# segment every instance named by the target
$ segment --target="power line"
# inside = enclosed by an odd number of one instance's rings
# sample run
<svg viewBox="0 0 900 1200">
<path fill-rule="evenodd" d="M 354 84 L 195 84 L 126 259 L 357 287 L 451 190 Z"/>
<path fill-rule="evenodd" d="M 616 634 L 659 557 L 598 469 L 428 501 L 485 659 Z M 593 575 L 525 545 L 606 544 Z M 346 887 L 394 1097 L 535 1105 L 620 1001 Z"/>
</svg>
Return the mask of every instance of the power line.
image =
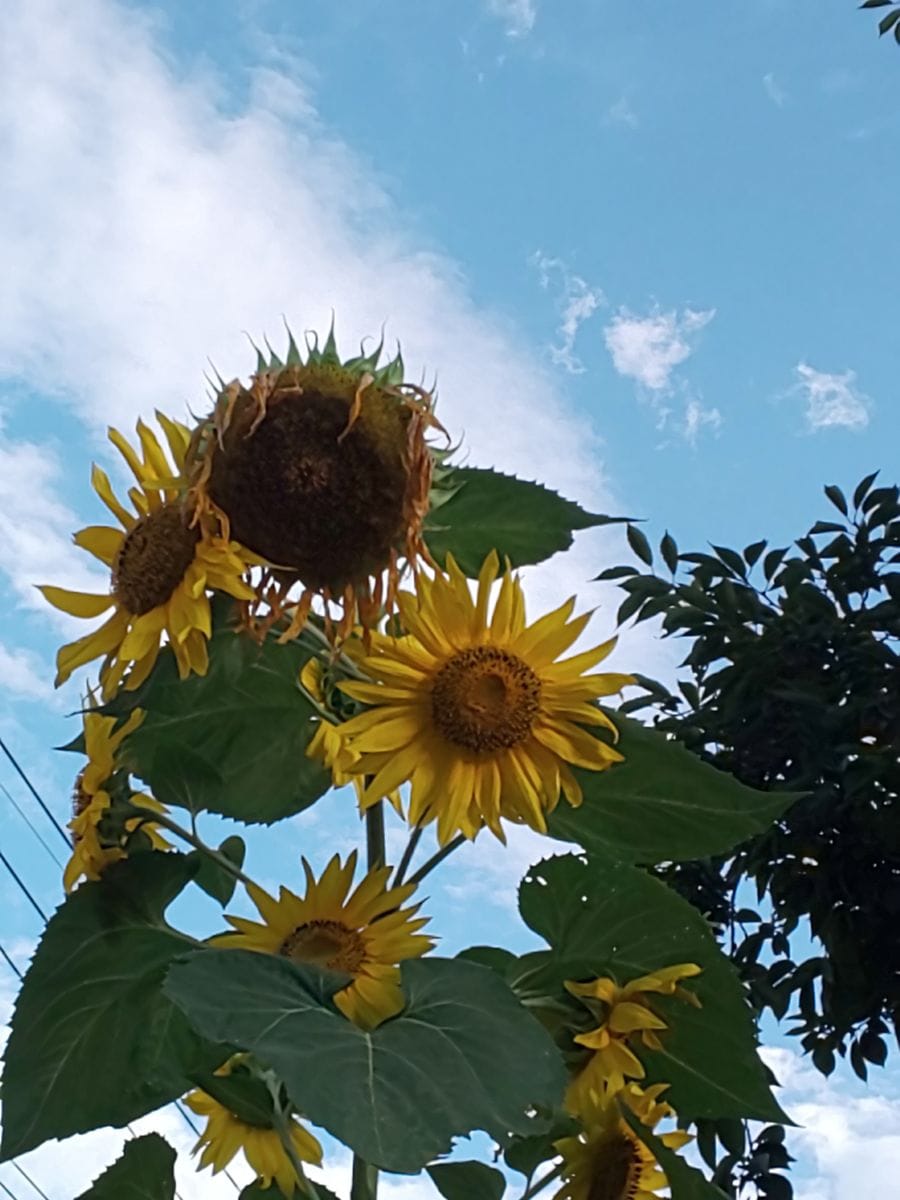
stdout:
<svg viewBox="0 0 900 1200">
<path fill-rule="evenodd" d="M 17 802 L 7 787 L 0 782 L 0 789 L 10 803 L 25 822 L 28 827 L 58 867 L 62 869 L 64 865 L 40 833 L 28 815 Z"/>
<path fill-rule="evenodd" d="M 28 888 L 24 883 L 2 851 L 0 851 L 0 860 L 39 915 L 46 925 L 48 918 Z"/>
<path fill-rule="evenodd" d="M 66 844 L 67 848 L 70 847 L 70 839 L 62 825 L 44 801 L 2 738 L 0 736 L 0 747 L 43 811 L 57 830 Z"/>
<path fill-rule="evenodd" d="M 26 1181 L 43 1200 L 51 1200 L 46 1194 L 24 1169 L 15 1161 L 11 1159 L 10 1164 Z"/>
<path fill-rule="evenodd" d="M 12 1200 L 18 1200 L 18 1198 L 6 1184 L 0 1179 L 0 1186 L 6 1194 Z"/>
<path fill-rule="evenodd" d="M 3 946 L 4 945 L 0 944 L 0 954 L 6 962 L 10 968 L 16 975 L 20 981 L 24 980 L 22 972 Z"/>
</svg>

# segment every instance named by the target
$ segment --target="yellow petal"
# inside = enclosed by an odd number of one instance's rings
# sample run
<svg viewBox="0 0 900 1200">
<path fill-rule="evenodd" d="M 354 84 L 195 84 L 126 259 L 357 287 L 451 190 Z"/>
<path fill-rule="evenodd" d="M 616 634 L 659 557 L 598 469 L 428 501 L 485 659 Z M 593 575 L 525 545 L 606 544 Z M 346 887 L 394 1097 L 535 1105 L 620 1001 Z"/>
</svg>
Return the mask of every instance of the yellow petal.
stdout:
<svg viewBox="0 0 900 1200">
<path fill-rule="evenodd" d="M 76 533 L 73 538 L 75 544 L 91 553 L 100 561 L 109 567 L 113 566 L 117 555 L 123 543 L 125 536 L 121 530 L 106 526 L 89 526 Z"/>
<path fill-rule="evenodd" d="M 84 618 L 90 618 L 98 616 L 109 609 L 116 601 L 113 595 L 95 595 L 73 591 L 49 585 L 40 585 L 39 589 L 47 601 L 56 608 L 73 616 Z"/>
<path fill-rule="evenodd" d="M 95 465 L 92 468 L 91 481 L 94 489 L 101 500 L 106 504 L 109 509 L 120 521 L 126 530 L 130 530 L 136 522 L 136 518 L 120 502 L 113 491 L 108 477 L 102 469 Z"/>
</svg>

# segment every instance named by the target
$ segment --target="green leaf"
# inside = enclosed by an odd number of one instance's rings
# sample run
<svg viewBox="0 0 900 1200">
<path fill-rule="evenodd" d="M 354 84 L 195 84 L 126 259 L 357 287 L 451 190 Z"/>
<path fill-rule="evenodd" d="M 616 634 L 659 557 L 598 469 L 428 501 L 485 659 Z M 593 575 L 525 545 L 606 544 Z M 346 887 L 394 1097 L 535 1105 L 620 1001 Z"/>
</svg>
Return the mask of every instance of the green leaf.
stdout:
<svg viewBox="0 0 900 1200">
<path fill-rule="evenodd" d="M 172 654 L 165 651 L 145 685 L 134 693 L 132 704 L 145 710 L 145 719 L 123 744 L 122 755 L 127 767 L 147 783 L 158 800 L 197 812 L 206 810 L 250 823 L 275 821 L 308 808 L 331 784 L 327 773 L 304 753 L 314 732 L 313 709 L 298 686 L 299 672 L 311 653 L 299 641 L 281 647 L 272 639 L 260 645 L 226 627 L 217 630 L 210 642 L 209 673 L 180 680 Z"/>
<path fill-rule="evenodd" d="M 613 712 L 609 713 L 620 732 L 617 747 L 626 760 L 602 772 L 574 769 L 585 796 L 580 808 L 572 808 L 563 800 L 547 822 L 551 837 L 582 845 L 586 850 L 632 862 L 653 863 L 687 860 L 724 852 L 753 835 L 762 832 L 798 797 L 793 793 L 756 791 L 709 765 L 664 734 L 637 721 Z"/>
<path fill-rule="evenodd" d="M 667 530 L 660 543 L 660 552 L 666 565 L 672 573 L 676 572 L 678 564 L 678 553 L 677 544 Z"/>
<path fill-rule="evenodd" d="M 177 1152 L 159 1135 L 152 1133 L 128 1142 L 125 1146 L 122 1156 L 96 1179 L 88 1191 L 79 1196 L 77 1200 L 174 1200 L 175 1192 L 174 1166 Z"/>
<path fill-rule="evenodd" d="M 506 1180 L 502 1173 L 496 1169 L 475 1161 L 440 1163 L 428 1167 L 427 1172 L 439 1193 L 446 1200 L 501 1200 L 506 1188 Z"/>
<path fill-rule="evenodd" d="M 229 903 L 233 895 L 237 881 L 236 876 L 203 853 L 195 852 L 198 865 L 195 881 L 205 892 L 220 903 L 223 907 Z M 237 867 L 242 867 L 247 847 L 241 837 L 234 835 L 225 839 L 218 849 L 220 853 Z"/>
<path fill-rule="evenodd" d="M 402 1174 L 414 1172 L 450 1149 L 452 1138 L 481 1128 L 498 1140 L 533 1128 L 527 1113 L 531 1106 L 554 1107 L 560 1102 L 565 1079 L 562 1060 L 551 1039 L 492 970 L 472 963 L 431 958 L 405 963 L 402 968 L 407 1009 L 372 1032 L 362 1031 L 340 1015 L 323 995 L 321 975 L 280 957 L 239 950 L 209 950 L 173 965 L 165 989 L 205 1036 L 225 1040 L 256 1055 L 279 1074 L 297 1108 L 375 1166 Z"/>
<path fill-rule="evenodd" d="M 725 1194 L 713 1183 L 707 1180 L 699 1170 L 687 1163 L 681 1155 L 668 1148 L 652 1131 L 642 1124 L 633 1114 L 625 1112 L 625 1118 L 636 1134 L 654 1155 L 665 1174 L 669 1184 L 671 1200 L 727 1200 Z"/>
<path fill-rule="evenodd" d="M 257 1180 L 246 1186 L 240 1193 L 238 1200 L 282 1200 L 282 1191 L 276 1186 L 263 1187 L 261 1180 Z M 313 1192 L 295 1190 L 292 1200 L 341 1200 L 331 1190 L 318 1182 L 314 1182 L 315 1192 L 313 1197 Z"/>
<path fill-rule="evenodd" d="M 855 488 L 853 496 L 853 504 L 855 508 L 859 507 L 880 472 L 876 470 L 863 478 Z"/>
<path fill-rule="evenodd" d="M 181 1014 L 162 993 L 161 982 L 171 961 L 196 943 L 169 927 L 162 914 L 190 880 L 195 865 L 181 854 L 145 852 L 108 868 L 101 881 L 84 883 L 62 905 L 48 923 L 17 1000 L 5 1062 L 2 1158 L 14 1157 L 46 1141 L 108 1125 L 119 1127 L 187 1092 L 193 1068 L 219 1066 L 226 1052 L 202 1044 Z"/>
<path fill-rule="evenodd" d="M 659 968 L 682 963 L 697 963 L 703 972 L 683 985 L 701 1000 L 699 1009 L 674 997 L 653 997 L 653 1003 L 670 1028 L 661 1034 L 662 1052 L 636 1048 L 651 1082 L 667 1082 L 672 1086 L 665 1096 L 683 1119 L 741 1117 L 763 1120 L 781 1120 L 785 1117 L 770 1091 L 766 1070 L 757 1054 L 754 1021 L 735 968 L 719 949 L 707 923 L 696 909 L 657 879 L 634 867 L 567 855 L 543 861 L 530 869 L 520 887 L 519 904 L 524 922 L 552 946 L 549 965 L 555 966 L 560 987 L 566 978 L 588 978 L 610 975 L 621 984 Z"/>
<path fill-rule="evenodd" d="M 638 558 L 648 566 L 652 566 L 653 560 L 653 554 L 648 539 L 640 529 L 630 523 L 626 530 L 626 535 L 629 545 Z"/>
<path fill-rule="evenodd" d="M 425 540 L 432 555 L 442 565 L 450 552 L 468 577 L 476 577 L 485 558 L 494 548 L 502 558 L 508 557 L 513 567 L 541 562 L 572 545 L 574 531 L 618 522 L 624 520 L 591 513 L 540 484 L 480 468 L 456 468 L 449 475 L 447 486 L 457 488 L 454 494 L 433 513 L 433 527 L 425 529 Z"/>
<path fill-rule="evenodd" d="M 846 499 L 841 489 L 836 485 L 825 485 L 824 490 L 825 494 L 834 506 L 846 517 L 849 511 Z"/>
</svg>

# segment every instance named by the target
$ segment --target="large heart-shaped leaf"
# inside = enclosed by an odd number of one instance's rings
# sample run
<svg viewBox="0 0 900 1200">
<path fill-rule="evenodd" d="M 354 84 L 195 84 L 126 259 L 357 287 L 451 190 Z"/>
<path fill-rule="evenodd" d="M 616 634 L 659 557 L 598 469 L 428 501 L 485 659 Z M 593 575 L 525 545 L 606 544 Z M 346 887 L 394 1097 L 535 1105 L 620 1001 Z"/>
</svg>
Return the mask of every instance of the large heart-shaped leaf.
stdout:
<svg viewBox="0 0 900 1200">
<path fill-rule="evenodd" d="M 527 1111 L 531 1105 L 555 1106 L 561 1098 L 565 1075 L 562 1060 L 551 1039 L 492 970 L 475 964 L 434 958 L 408 962 L 402 967 L 407 1006 L 403 1013 L 368 1033 L 349 1023 L 324 996 L 320 976 L 285 959 L 247 951 L 211 950 L 194 955 L 171 968 L 165 989 L 205 1037 L 226 1040 L 256 1055 L 280 1075 L 299 1110 L 373 1164 L 391 1172 L 412 1173 L 448 1150 L 454 1137 L 481 1128 L 498 1139 L 531 1129 Z"/>
<path fill-rule="evenodd" d="M 310 653 L 301 641 L 282 646 L 270 638 L 262 646 L 224 626 L 217 629 L 209 644 L 210 662 L 208 674 L 180 680 L 172 654 L 164 651 L 148 681 L 133 695 L 129 703 L 144 710 L 144 720 L 122 745 L 123 762 L 147 783 L 159 801 L 196 811 L 207 810 L 247 822 L 272 822 L 308 808 L 330 785 L 329 775 L 305 753 L 314 730 L 313 709 L 298 685 L 299 673 Z M 107 710 L 121 713 L 123 692 Z"/>
<path fill-rule="evenodd" d="M 703 972 L 685 984 L 702 1002 L 699 1009 L 672 997 L 653 997 L 670 1027 L 662 1036 L 663 1050 L 652 1051 L 636 1046 L 650 1081 L 671 1084 L 667 1097 L 683 1118 L 738 1116 L 763 1120 L 785 1120 L 784 1114 L 771 1093 L 765 1068 L 758 1055 L 752 1016 L 735 969 L 718 948 L 706 922 L 696 910 L 664 884 L 635 867 L 568 855 L 543 861 L 530 869 L 520 887 L 520 911 L 527 924 L 553 947 L 541 974 L 544 984 L 553 977 L 560 988 L 565 978 L 587 978 L 610 975 L 621 984 L 659 968 L 682 963 L 697 963 Z"/>
<path fill-rule="evenodd" d="M 584 793 L 584 802 L 577 810 L 562 802 L 548 820 L 550 836 L 583 846 L 586 850 L 632 862 L 651 863 L 686 860 L 722 853 L 755 834 L 762 832 L 798 798 L 795 794 L 757 791 L 707 764 L 668 736 L 627 717 L 609 712 L 620 734 L 617 746 L 625 760 L 602 772 L 575 769 Z"/>
<path fill-rule="evenodd" d="M 448 500 L 432 511 L 425 533 L 426 542 L 433 557 L 442 564 L 451 552 L 461 569 L 471 577 L 475 577 L 488 554 L 494 549 L 514 566 L 538 563 L 572 545 L 573 532 L 622 520 L 588 512 L 545 486 L 486 469 L 459 467 L 450 472 L 448 486 L 456 489 Z"/>
<path fill-rule="evenodd" d="M 89 1190 L 81 1195 L 77 1200 L 174 1200 L 175 1194 L 174 1166 L 176 1158 L 175 1150 L 159 1134 L 148 1134 L 127 1143 L 121 1157 L 98 1177 Z"/>
<path fill-rule="evenodd" d="M 182 1014 L 162 993 L 161 982 L 171 961 L 196 943 L 167 925 L 162 913 L 190 880 L 195 865 L 179 854 L 144 853 L 110 867 L 99 882 L 82 884 L 51 917 L 18 996 L 5 1058 L 2 1157 L 14 1157 L 46 1141 L 108 1125 L 119 1127 L 183 1094 L 190 1086 L 190 1072 L 200 1066 L 218 1067 L 226 1053 L 202 1043 Z"/>
</svg>

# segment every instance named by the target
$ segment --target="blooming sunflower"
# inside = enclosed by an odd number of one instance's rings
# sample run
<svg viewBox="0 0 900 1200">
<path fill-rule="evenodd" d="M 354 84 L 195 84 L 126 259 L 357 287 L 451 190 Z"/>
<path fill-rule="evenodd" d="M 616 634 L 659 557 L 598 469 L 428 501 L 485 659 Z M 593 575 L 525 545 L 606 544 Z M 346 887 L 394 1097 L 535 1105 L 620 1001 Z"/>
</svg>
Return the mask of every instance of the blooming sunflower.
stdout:
<svg viewBox="0 0 900 1200">
<path fill-rule="evenodd" d="M 275 1182 L 284 1197 L 293 1197 L 296 1190 L 302 1186 L 277 1130 L 268 1126 L 253 1125 L 233 1114 L 229 1109 L 201 1090 L 196 1090 L 185 1097 L 184 1103 L 197 1115 L 206 1118 L 206 1126 L 194 1148 L 194 1154 L 202 1148 L 200 1168 L 212 1166 L 214 1175 L 225 1169 L 237 1153 L 242 1150 L 250 1166 L 256 1173 L 265 1189 Z M 322 1160 L 322 1149 L 317 1139 L 297 1119 L 292 1119 L 289 1126 L 290 1141 L 299 1161 L 320 1165 Z"/>
<path fill-rule="evenodd" d="M 124 845 L 100 836 L 100 823 L 109 816 L 113 802 L 107 789 L 116 768 L 116 754 L 121 743 L 141 722 L 144 713 L 136 709 L 119 728 L 115 729 L 116 719 L 87 710 L 83 716 L 84 744 L 88 762 L 77 778 L 74 790 L 73 816 L 68 827 L 72 835 L 73 853 L 64 870 L 63 880 L 66 891 L 71 891 L 80 878 L 97 880 L 108 865 L 128 856 Z M 141 822 L 140 818 L 130 818 L 125 824 L 125 833 L 131 833 L 140 825 L 155 849 L 169 849 L 169 844 L 154 824 Z M 135 793 L 130 798 L 132 804 L 164 813 L 164 807 L 152 797 Z"/>
<path fill-rule="evenodd" d="M 597 1097 L 608 1089 L 616 1093 L 624 1087 L 626 1079 L 643 1079 L 646 1073 L 642 1062 L 628 1042 L 637 1038 L 645 1049 L 662 1050 L 657 1032 L 668 1028 L 667 1024 L 653 1009 L 647 994 L 674 995 L 698 1007 L 700 1002 L 693 993 L 679 986 L 679 981 L 700 974 L 699 965 L 688 963 L 668 967 L 637 978 L 621 987 L 610 977 L 598 978 L 587 983 L 566 982 L 566 987 L 573 995 L 600 1003 L 588 1005 L 594 1011 L 600 1010 L 603 1019 L 597 1028 L 574 1038 L 575 1042 L 593 1052 L 569 1084 L 566 1096 L 566 1107 L 577 1116 L 590 1110 Z"/>
<path fill-rule="evenodd" d="M 308 963 L 351 975 L 353 981 L 334 995 L 334 1002 L 343 1015 L 362 1028 L 371 1029 L 401 1011 L 404 1005 L 398 962 L 423 955 L 434 945 L 432 939 L 417 932 L 428 920 L 416 916 L 419 906 L 400 908 L 414 890 L 414 884 L 386 889 L 390 867 L 371 870 L 349 896 L 357 862 L 355 850 L 343 866 L 336 854 L 317 882 L 306 859 L 302 859 L 307 886 L 303 899 L 282 886 L 277 901 L 256 885 L 247 884 L 248 893 L 263 919 L 263 924 L 239 917 L 226 917 L 237 932 L 218 935 L 211 940 L 216 945 L 279 954 L 299 963 Z"/>
<path fill-rule="evenodd" d="M 583 1119 L 585 1128 L 579 1135 L 559 1140 L 554 1146 L 563 1158 L 563 1186 L 556 1192 L 554 1200 L 652 1200 L 667 1184 L 667 1179 L 650 1150 L 622 1117 L 619 1105 L 614 1093 L 607 1091 L 595 1099 Z M 674 1148 L 684 1144 L 681 1135 L 663 1134 L 660 1140 Z"/>
<path fill-rule="evenodd" d="M 67 680 L 76 668 L 105 655 L 101 679 L 105 699 L 112 696 L 130 666 L 125 688 L 134 689 L 147 677 L 155 664 L 164 633 L 173 649 L 181 678 L 208 670 L 207 640 L 211 632 L 211 614 L 207 588 L 218 589 L 244 601 L 256 594 L 241 578 L 250 561 L 238 545 L 206 532 L 200 524 L 192 524 L 182 499 L 180 479 L 190 438 L 188 428 L 157 413 L 175 466 L 171 465 L 155 434 L 140 420 L 137 429 L 142 458 L 116 429 L 108 434 L 136 477 L 137 485 L 128 490 L 134 514 L 117 498 L 105 473 L 95 465 L 91 474 L 94 489 L 123 527 L 91 526 L 76 533 L 73 540 L 111 569 L 111 586 L 107 594 L 95 595 L 47 585 L 40 589 L 52 606 L 77 617 L 94 618 L 113 608 L 112 614 L 97 630 L 60 649 L 57 658 L 57 687 Z"/>
<path fill-rule="evenodd" d="M 616 640 L 557 662 L 583 631 L 591 614 L 572 618 L 574 598 L 529 626 L 526 622 L 524 596 L 520 582 L 506 571 L 492 613 L 488 615 L 490 594 L 499 572 L 499 558 L 493 551 L 483 563 L 474 600 L 465 577 L 448 554 L 448 574 L 418 575 L 416 595 L 400 592 L 397 605 L 407 636 L 373 635 L 372 652 L 360 664 L 375 682 L 341 682 L 343 692 L 372 707 L 338 727 L 352 753 L 344 765 L 349 774 L 373 776 L 361 799 L 367 808 L 407 780 L 411 783 L 409 820 L 415 827 L 437 820 L 439 843 L 446 844 L 458 830 L 472 839 L 484 823 L 502 840 L 501 816 L 546 833 L 546 816 L 557 805 L 561 791 L 572 805 L 579 805 L 583 793 L 570 765 L 599 772 L 623 757 L 583 727 L 602 726 L 616 732 L 611 720 L 592 702 L 634 681 L 623 674 L 585 674 L 608 656 Z"/>
<path fill-rule="evenodd" d="M 435 424 L 432 394 L 405 381 L 401 355 L 379 366 L 381 350 L 341 363 L 332 331 L 322 349 L 314 341 L 304 360 L 290 332 L 286 361 L 259 353 L 257 370 L 246 388 L 238 381 L 222 386 L 210 416 L 199 428 L 190 452 L 192 492 L 198 512 L 214 512 L 240 542 L 274 565 L 259 587 L 259 606 L 269 608 L 262 628 L 286 615 L 291 619 L 284 639 L 300 633 L 314 595 L 344 606 L 340 633 L 347 633 L 358 618 L 369 627 L 390 604 L 398 582 L 400 557 L 414 564 L 422 548 L 421 536 L 434 474 L 434 461 L 424 435 Z M 303 588 L 298 604 L 288 604 L 288 595 L 296 582 Z"/>
</svg>

